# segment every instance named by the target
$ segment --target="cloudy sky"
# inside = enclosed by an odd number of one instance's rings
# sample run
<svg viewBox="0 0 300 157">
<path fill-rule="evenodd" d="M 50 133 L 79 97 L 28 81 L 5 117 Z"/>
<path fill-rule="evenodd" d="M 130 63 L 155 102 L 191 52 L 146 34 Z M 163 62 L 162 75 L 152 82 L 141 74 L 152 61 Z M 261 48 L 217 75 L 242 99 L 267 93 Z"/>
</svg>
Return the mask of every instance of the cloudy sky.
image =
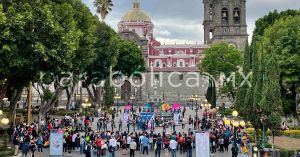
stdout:
<svg viewBox="0 0 300 157">
<path fill-rule="evenodd" d="M 196 43 L 196 41 L 199 43 L 203 43 L 203 28 L 202 24 L 203 20 L 203 7 L 202 0 L 140 0 L 141 4 L 141 8 L 150 16 L 155 26 L 154 34 L 157 39 L 163 43 L 164 42 L 167 44 L 171 44 L 175 42 L 180 43 Z M 255 23 L 256 20 L 261 17 L 276 9 L 280 11 L 288 9 L 300 9 L 300 0 L 247 0 L 247 17 L 248 31 L 250 38 L 251 38 Z M 125 13 L 132 8 L 132 0 L 113 0 L 114 6 L 112 11 L 106 19 L 107 23 L 117 31 L 117 24 Z M 93 0 L 82 0 L 91 10 L 95 15 L 95 8 L 93 5 Z"/>
</svg>

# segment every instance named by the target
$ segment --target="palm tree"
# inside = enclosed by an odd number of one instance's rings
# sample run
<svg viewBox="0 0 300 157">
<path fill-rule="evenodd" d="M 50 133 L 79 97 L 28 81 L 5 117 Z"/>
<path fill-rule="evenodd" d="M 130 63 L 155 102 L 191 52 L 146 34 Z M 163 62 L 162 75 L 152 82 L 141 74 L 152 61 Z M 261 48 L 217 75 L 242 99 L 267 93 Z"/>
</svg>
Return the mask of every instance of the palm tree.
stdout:
<svg viewBox="0 0 300 157">
<path fill-rule="evenodd" d="M 112 0 L 95 0 L 94 3 L 94 5 L 97 9 L 97 14 L 98 12 L 101 16 L 102 21 L 104 21 L 109 12 L 112 10 L 113 5 Z"/>
</svg>

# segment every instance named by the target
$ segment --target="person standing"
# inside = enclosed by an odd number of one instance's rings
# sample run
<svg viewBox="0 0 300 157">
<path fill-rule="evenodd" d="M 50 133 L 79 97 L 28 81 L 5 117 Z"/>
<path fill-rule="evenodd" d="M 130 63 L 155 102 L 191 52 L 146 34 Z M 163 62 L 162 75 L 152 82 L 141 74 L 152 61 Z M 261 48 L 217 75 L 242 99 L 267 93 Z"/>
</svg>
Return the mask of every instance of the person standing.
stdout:
<svg viewBox="0 0 300 157">
<path fill-rule="evenodd" d="M 186 143 L 187 157 L 192 157 L 192 142 L 190 137 L 188 137 L 185 143 Z"/>
<path fill-rule="evenodd" d="M 134 157 L 135 150 L 137 149 L 137 142 L 136 144 L 135 139 L 132 139 L 130 143 L 130 147 L 129 145 L 130 151 L 130 157 Z"/>
<path fill-rule="evenodd" d="M 83 135 L 82 137 L 81 135 L 80 142 L 80 154 L 83 154 L 84 153 L 84 149 L 85 143 L 86 142 Z"/>
<path fill-rule="evenodd" d="M 19 136 L 17 135 L 16 134 L 13 138 L 13 143 L 15 147 L 15 150 L 14 155 L 17 156 L 18 154 L 19 147 L 20 143 L 19 140 Z"/>
<path fill-rule="evenodd" d="M 24 143 L 22 145 L 22 157 L 27 157 L 27 155 L 30 149 L 30 145 L 28 140 L 24 141 Z"/>
<path fill-rule="evenodd" d="M 93 147 L 92 146 L 90 142 L 90 140 L 85 147 L 85 156 L 87 157 L 91 157 Z"/>
<path fill-rule="evenodd" d="M 41 134 L 40 134 L 37 139 L 37 140 L 36 144 L 37 142 L 38 152 L 43 152 L 43 138 Z"/>
<path fill-rule="evenodd" d="M 122 121 L 120 117 L 119 124 L 119 132 L 122 131 Z"/>
<path fill-rule="evenodd" d="M 162 144 L 163 142 L 160 134 L 158 134 L 158 137 L 155 144 L 155 157 L 160 157 L 162 146 Z"/>
<path fill-rule="evenodd" d="M 112 137 L 109 141 L 109 147 L 110 147 L 112 148 L 108 148 L 112 150 L 108 150 L 111 151 L 111 156 L 114 157 L 115 157 L 115 152 L 117 144 L 117 142 L 114 136 L 112 136 Z"/>
<path fill-rule="evenodd" d="M 112 120 L 111 118 L 111 130 L 113 133 L 114 129 L 115 123 L 113 118 Z"/>
<path fill-rule="evenodd" d="M 175 137 L 172 137 L 170 143 L 170 147 L 172 155 L 172 157 L 176 157 L 177 143 L 175 140 Z"/>
<path fill-rule="evenodd" d="M 144 136 L 142 140 L 143 150 L 143 155 L 145 152 L 145 150 L 148 155 L 148 151 L 149 139 L 147 134 L 146 136 Z"/>
</svg>

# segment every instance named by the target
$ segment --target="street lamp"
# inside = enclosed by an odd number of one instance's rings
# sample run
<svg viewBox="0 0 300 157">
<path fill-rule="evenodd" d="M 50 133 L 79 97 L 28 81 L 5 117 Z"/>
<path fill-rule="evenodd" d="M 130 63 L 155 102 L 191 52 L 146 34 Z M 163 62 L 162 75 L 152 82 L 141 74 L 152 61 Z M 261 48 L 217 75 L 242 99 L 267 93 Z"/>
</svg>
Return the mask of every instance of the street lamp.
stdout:
<svg viewBox="0 0 300 157">
<path fill-rule="evenodd" d="M 132 113 L 133 111 L 134 104 L 133 103 L 135 100 L 136 99 L 134 95 L 131 95 L 130 98 L 132 105 Z"/>
<path fill-rule="evenodd" d="M 114 97 L 114 98 L 117 102 L 117 117 L 118 115 L 118 100 L 122 98 L 118 95 L 118 92 Z"/>
<path fill-rule="evenodd" d="M 6 104 L 8 100 L 8 99 L 9 98 L 5 97 L 1 100 L 3 101 L 2 106 L 2 108 L 5 108 L 3 107 L 7 105 Z"/>
<path fill-rule="evenodd" d="M 232 125 L 234 130 L 234 134 L 233 138 L 234 144 L 233 146 L 235 151 L 232 151 L 232 155 L 233 154 L 238 152 L 234 152 L 237 150 L 237 144 L 236 146 L 237 140 L 237 128 L 240 126 L 245 127 L 245 123 L 246 125 L 245 121 L 241 120 L 240 119 L 238 116 L 239 112 L 238 114 L 238 111 L 233 111 L 232 114 L 232 119 L 227 119 L 225 116 L 224 120 L 223 118 L 225 125 L 230 125 L 230 124 Z"/>
<path fill-rule="evenodd" d="M 207 129 L 208 117 L 208 111 L 211 107 L 211 105 L 212 104 L 208 103 L 207 99 L 204 99 L 203 103 L 201 104 L 202 110 L 202 112 L 204 108 L 205 112 L 205 124 L 206 122 L 205 126 Z"/>
<path fill-rule="evenodd" d="M 91 102 L 90 104 L 87 98 L 82 104 L 81 104 L 85 111 L 85 115 L 87 113 L 86 110 L 87 108 L 91 107 Z"/>
<path fill-rule="evenodd" d="M 262 137 L 263 135 L 262 139 L 262 143 L 264 148 L 266 147 L 266 143 L 265 130 L 265 122 L 267 118 L 266 115 L 262 115 L 260 119 L 263 126 L 263 130 L 262 133 L 263 133 Z"/>
<path fill-rule="evenodd" d="M 191 101 L 192 105 L 192 109 L 193 109 L 193 105 L 194 95 L 193 95 L 188 99 Z"/>
<path fill-rule="evenodd" d="M 0 118 L 1 120 L 0 121 L 2 125 L 7 125 L 9 123 L 9 119 L 7 118 L 6 117 L 3 113 L 2 109 L 1 111 L 0 109 Z"/>
</svg>

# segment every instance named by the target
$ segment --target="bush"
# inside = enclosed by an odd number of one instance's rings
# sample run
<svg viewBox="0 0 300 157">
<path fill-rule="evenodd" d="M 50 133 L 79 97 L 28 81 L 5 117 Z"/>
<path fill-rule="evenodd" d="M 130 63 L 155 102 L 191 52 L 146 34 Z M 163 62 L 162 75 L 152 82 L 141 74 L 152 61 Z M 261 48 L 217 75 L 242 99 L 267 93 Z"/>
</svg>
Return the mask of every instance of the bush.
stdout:
<svg viewBox="0 0 300 157">
<path fill-rule="evenodd" d="M 289 126 L 289 129 L 292 130 L 300 130 L 300 126 Z"/>
</svg>

